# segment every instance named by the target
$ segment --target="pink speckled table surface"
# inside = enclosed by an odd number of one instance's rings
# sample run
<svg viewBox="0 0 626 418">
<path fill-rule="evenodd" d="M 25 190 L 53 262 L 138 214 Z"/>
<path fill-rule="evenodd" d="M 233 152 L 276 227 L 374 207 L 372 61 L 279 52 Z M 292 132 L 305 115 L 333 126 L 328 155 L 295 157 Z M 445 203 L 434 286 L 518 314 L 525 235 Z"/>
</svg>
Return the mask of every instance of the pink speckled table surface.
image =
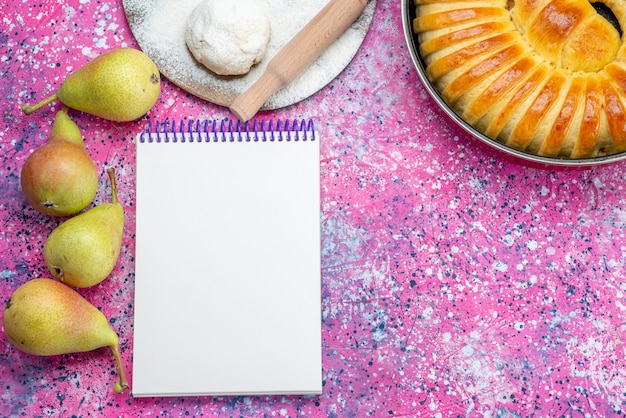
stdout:
<svg viewBox="0 0 626 418">
<path fill-rule="evenodd" d="M 314 96 L 294 106 L 257 115 L 261 118 L 313 118 L 322 134 L 322 257 L 323 395 L 317 396 L 196 397 L 134 399 L 129 392 L 113 393 L 114 365 L 106 348 L 75 356 L 35 357 L 19 352 L 0 334 L 0 416 L 313 416 L 317 417 L 464 416 L 610 416 L 626 412 L 626 281 L 626 198 L 624 194 L 624 162 L 583 171 L 554 171 L 529 167 L 497 157 L 450 124 L 421 87 L 403 38 L 399 1 L 379 0 L 371 29 L 352 63 L 338 78 Z M 58 103 L 26 117 L 18 107 L 56 89 L 68 73 L 111 47 L 138 46 L 128 26 L 120 0 L 55 0 L 28 2 L 14 0 L 0 9 L 0 107 L 3 115 L 0 133 L 0 297 L 4 302 L 19 285 L 32 277 L 48 275 L 42 256 L 43 241 L 60 220 L 39 214 L 26 204 L 18 183 L 21 166 L 31 151 L 46 140 Z M 227 109 L 199 100 L 164 80 L 160 100 L 144 119 L 129 123 L 113 123 L 75 111 L 71 113 L 100 172 L 101 187 L 95 202 L 107 200 L 105 166 L 116 167 L 119 193 L 128 215 L 122 254 L 113 274 L 101 284 L 79 292 L 103 311 L 120 336 L 122 356 L 130 374 L 133 355 L 133 263 L 135 216 L 134 137 L 149 120 L 232 117 Z"/>
</svg>

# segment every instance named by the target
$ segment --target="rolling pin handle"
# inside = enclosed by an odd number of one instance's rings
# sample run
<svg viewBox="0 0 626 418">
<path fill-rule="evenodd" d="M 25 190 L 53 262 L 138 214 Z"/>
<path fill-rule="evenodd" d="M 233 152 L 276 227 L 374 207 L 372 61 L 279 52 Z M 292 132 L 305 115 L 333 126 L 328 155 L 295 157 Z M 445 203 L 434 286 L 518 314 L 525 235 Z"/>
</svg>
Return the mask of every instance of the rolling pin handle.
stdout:
<svg viewBox="0 0 626 418">
<path fill-rule="evenodd" d="M 240 94 L 230 105 L 230 109 L 240 120 L 245 122 L 252 118 L 269 98 L 274 93 L 291 82 L 305 69 L 326 49 L 361 15 L 369 0 L 331 0 L 328 4 L 302 29 L 288 42 L 268 64 L 264 74 L 246 91 Z"/>
</svg>

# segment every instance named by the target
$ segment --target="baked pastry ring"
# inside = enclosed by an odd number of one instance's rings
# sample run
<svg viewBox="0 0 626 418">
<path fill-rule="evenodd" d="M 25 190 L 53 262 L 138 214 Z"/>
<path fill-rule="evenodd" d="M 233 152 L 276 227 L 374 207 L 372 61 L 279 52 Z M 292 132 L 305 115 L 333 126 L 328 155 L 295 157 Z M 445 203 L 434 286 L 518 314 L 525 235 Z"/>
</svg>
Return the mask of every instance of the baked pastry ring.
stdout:
<svg viewBox="0 0 626 418">
<path fill-rule="evenodd" d="M 609 155 L 626 150 L 626 51 L 618 29 L 598 13 L 588 0 L 413 0 L 417 11 L 412 28 L 418 36 L 421 55 L 426 65 L 426 75 L 442 98 L 462 119 L 487 136 L 516 149 L 541 156 L 578 159 Z M 622 27 L 626 27 L 626 0 L 598 0 L 612 11 Z"/>
</svg>

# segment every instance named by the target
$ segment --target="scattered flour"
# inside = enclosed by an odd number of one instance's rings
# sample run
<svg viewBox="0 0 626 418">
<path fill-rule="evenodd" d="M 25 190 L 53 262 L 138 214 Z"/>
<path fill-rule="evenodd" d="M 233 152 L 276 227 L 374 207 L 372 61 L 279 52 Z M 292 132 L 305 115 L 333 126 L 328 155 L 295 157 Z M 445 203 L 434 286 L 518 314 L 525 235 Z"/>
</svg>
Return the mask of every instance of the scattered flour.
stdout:
<svg viewBox="0 0 626 418">
<path fill-rule="evenodd" d="M 163 75 L 183 89 L 201 98 L 220 105 L 228 106 L 236 96 L 248 89 L 263 73 L 268 62 L 327 4 L 327 0 L 265 0 L 271 22 L 271 35 L 263 60 L 243 76 L 219 76 L 209 71 L 193 57 L 185 42 L 185 34 L 188 17 L 201 0 L 123 0 L 124 9 L 131 29 L 141 49 L 154 60 Z M 273 95 L 265 104 L 262 109 L 275 109 L 296 103 L 312 95 L 333 80 L 350 62 L 358 50 L 368 30 L 374 14 L 376 0 L 369 0 L 367 7 L 361 17 L 307 69 L 293 82 Z"/>
</svg>

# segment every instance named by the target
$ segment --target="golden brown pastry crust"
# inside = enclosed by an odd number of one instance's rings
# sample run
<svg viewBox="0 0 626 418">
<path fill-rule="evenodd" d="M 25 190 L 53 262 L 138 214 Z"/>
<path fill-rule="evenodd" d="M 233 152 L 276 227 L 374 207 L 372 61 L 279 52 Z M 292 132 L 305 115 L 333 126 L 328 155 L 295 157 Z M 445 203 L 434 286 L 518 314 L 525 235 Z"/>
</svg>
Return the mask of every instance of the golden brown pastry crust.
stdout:
<svg viewBox="0 0 626 418">
<path fill-rule="evenodd" d="M 616 29 L 595 10 L 588 0 L 414 0 L 416 11 L 413 28 L 419 39 L 420 53 L 426 64 L 426 75 L 446 103 L 466 121 L 484 134 L 511 147 L 542 156 L 566 158 L 588 158 L 626 151 L 626 50 Z M 600 0 L 616 15 L 623 28 L 626 24 L 626 0 Z"/>
</svg>

